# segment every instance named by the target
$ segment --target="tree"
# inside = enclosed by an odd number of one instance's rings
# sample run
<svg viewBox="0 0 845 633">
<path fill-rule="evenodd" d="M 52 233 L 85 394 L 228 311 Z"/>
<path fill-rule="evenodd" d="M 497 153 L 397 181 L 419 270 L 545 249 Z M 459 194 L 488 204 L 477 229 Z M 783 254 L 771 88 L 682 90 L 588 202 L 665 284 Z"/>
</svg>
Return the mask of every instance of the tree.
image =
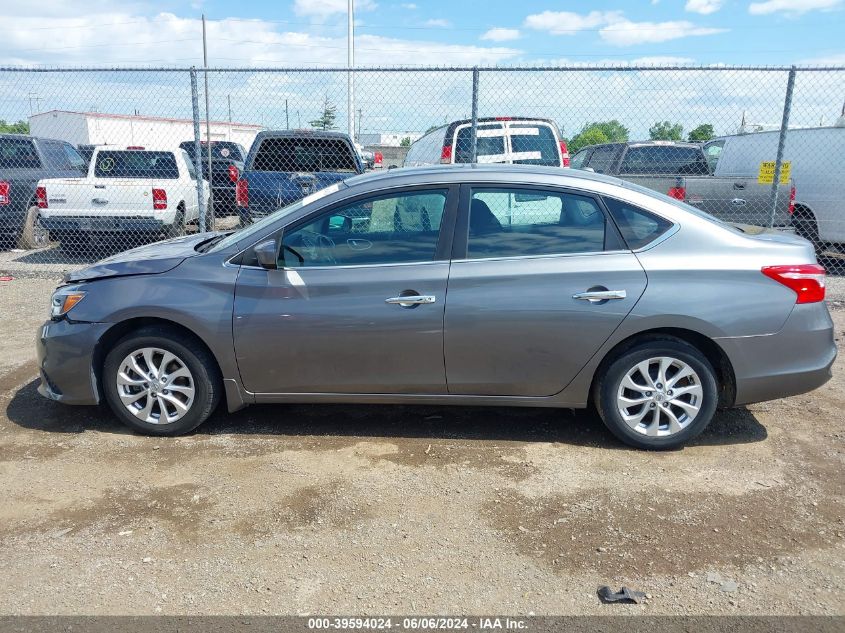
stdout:
<svg viewBox="0 0 845 633">
<path fill-rule="evenodd" d="M 584 125 L 580 132 L 567 141 L 567 146 L 570 153 L 574 153 L 587 146 L 597 144 L 612 142 L 624 142 L 628 140 L 629 130 L 616 119 L 608 121 L 600 122 L 591 122 Z"/>
<path fill-rule="evenodd" d="M 0 133 L 6 133 L 29 134 L 30 128 L 28 122 L 21 120 L 15 123 L 8 123 L 4 120 L 0 119 Z"/>
<path fill-rule="evenodd" d="M 309 122 L 311 127 L 323 130 L 333 130 L 338 128 L 335 125 L 337 106 L 331 103 L 327 95 L 326 96 L 321 116 L 318 118 Z"/>
<path fill-rule="evenodd" d="M 706 123 L 698 126 L 689 132 L 688 136 L 688 140 L 692 142 L 702 142 L 711 140 L 715 135 L 713 124 Z"/>
<path fill-rule="evenodd" d="M 672 123 L 668 121 L 663 121 L 661 122 L 656 122 L 653 126 L 649 128 L 649 136 L 651 140 L 657 140 L 678 141 L 682 140 L 683 126 L 679 123 Z"/>
<path fill-rule="evenodd" d="M 400 147 L 410 147 L 412 142 L 410 137 L 405 137 L 401 139 L 400 143 Z"/>
</svg>

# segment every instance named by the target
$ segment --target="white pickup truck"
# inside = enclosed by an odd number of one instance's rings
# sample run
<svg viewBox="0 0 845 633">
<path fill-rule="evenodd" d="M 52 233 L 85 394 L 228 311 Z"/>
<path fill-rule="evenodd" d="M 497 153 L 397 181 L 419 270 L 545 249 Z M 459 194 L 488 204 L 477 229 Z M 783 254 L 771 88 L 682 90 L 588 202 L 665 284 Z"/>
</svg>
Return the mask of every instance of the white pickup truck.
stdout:
<svg viewBox="0 0 845 633">
<path fill-rule="evenodd" d="M 187 224 L 194 222 L 199 218 L 196 173 L 186 153 L 180 149 L 152 149 L 137 147 L 102 146 L 95 150 L 90 161 L 87 176 L 80 178 L 57 178 L 40 180 L 37 185 L 36 196 L 41 226 L 49 231 L 51 238 L 70 248 L 88 241 L 92 233 L 108 235 L 119 246 L 124 242 L 136 241 L 138 237 L 154 239 L 184 235 Z M 208 200 L 208 184 L 203 180 L 204 200 Z"/>
</svg>

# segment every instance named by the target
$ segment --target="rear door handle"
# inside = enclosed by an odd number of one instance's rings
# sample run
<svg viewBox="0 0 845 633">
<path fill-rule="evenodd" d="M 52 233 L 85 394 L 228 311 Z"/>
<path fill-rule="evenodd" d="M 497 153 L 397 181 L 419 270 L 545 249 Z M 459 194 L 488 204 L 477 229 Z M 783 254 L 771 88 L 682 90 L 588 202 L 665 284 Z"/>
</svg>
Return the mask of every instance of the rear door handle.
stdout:
<svg viewBox="0 0 845 633">
<path fill-rule="evenodd" d="M 731 205 L 736 206 L 745 206 L 746 204 L 746 200 L 744 199 L 739 198 L 735 198 L 731 200 Z"/>
<path fill-rule="evenodd" d="M 585 300 L 594 303 L 610 300 L 617 300 L 624 299 L 628 296 L 625 290 L 598 290 L 596 291 L 589 291 L 577 293 L 572 296 L 573 299 L 580 300 Z"/>
<path fill-rule="evenodd" d="M 432 295 L 409 295 L 403 296 L 392 297 L 385 299 L 385 303 L 390 304 L 396 304 L 405 307 L 409 307 L 422 304 L 432 304 L 436 302 L 436 297 Z"/>
</svg>

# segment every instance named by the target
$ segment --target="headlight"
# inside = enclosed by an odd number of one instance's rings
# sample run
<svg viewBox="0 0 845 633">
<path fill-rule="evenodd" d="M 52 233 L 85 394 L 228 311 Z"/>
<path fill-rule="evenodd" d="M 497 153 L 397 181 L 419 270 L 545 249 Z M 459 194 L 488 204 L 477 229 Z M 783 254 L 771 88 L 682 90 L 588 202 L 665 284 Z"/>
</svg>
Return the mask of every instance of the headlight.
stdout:
<svg viewBox="0 0 845 633">
<path fill-rule="evenodd" d="M 62 289 L 60 288 L 53 293 L 51 300 L 50 316 L 54 319 L 60 318 L 66 314 L 85 297 L 86 292 L 82 291 L 69 289 Z"/>
</svg>

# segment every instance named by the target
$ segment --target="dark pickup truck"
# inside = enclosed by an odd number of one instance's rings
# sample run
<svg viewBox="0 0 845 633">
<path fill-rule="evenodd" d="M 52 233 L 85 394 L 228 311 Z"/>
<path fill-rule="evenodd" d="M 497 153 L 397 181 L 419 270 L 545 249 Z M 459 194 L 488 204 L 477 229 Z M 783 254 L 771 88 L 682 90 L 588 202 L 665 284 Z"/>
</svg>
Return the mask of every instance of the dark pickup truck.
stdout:
<svg viewBox="0 0 845 633">
<path fill-rule="evenodd" d="M 244 167 L 244 161 L 246 154 L 244 147 L 233 141 L 212 141 L 210 149 L 211 153 L 211 168 L 209 177 L 208 144 L 204 140 L 201 144 L 201 161 L 203 178 L 208 181 L 211 188 L 215 216 L 222 216 L 235 213 L 237 209 L 235 201 L 235 185 Z M 186 151 L 191 161 L 195 161 L 195 141 L 185 141 L 180 144 L 180 148 Z"/>
<path fill-rule="evenodd" d="M 19 246 L 28 249 L 46 246 L 49 241 L 48 232 L 39 226 L 38 215 L 39 200 L 37 193 L 37 184 L 40 179 L 62 177 L 79 177 L 85 174 L 85 162 L 74 147 L 65 141 L 14 134 L 0 134 L 0 240 L 4 248 Z"/>
<path fill-rule="evenodd" d="M 303 130 L 261 132 L 256 136 L 246 160 L 244 169 L 236 186 L 236 200 L 243 222 L 247 223 L 299 200 L 319 190 L 364 171 L 363 162 L 350 137 L 346 134 L 336 132 Z"/>
</svg>

